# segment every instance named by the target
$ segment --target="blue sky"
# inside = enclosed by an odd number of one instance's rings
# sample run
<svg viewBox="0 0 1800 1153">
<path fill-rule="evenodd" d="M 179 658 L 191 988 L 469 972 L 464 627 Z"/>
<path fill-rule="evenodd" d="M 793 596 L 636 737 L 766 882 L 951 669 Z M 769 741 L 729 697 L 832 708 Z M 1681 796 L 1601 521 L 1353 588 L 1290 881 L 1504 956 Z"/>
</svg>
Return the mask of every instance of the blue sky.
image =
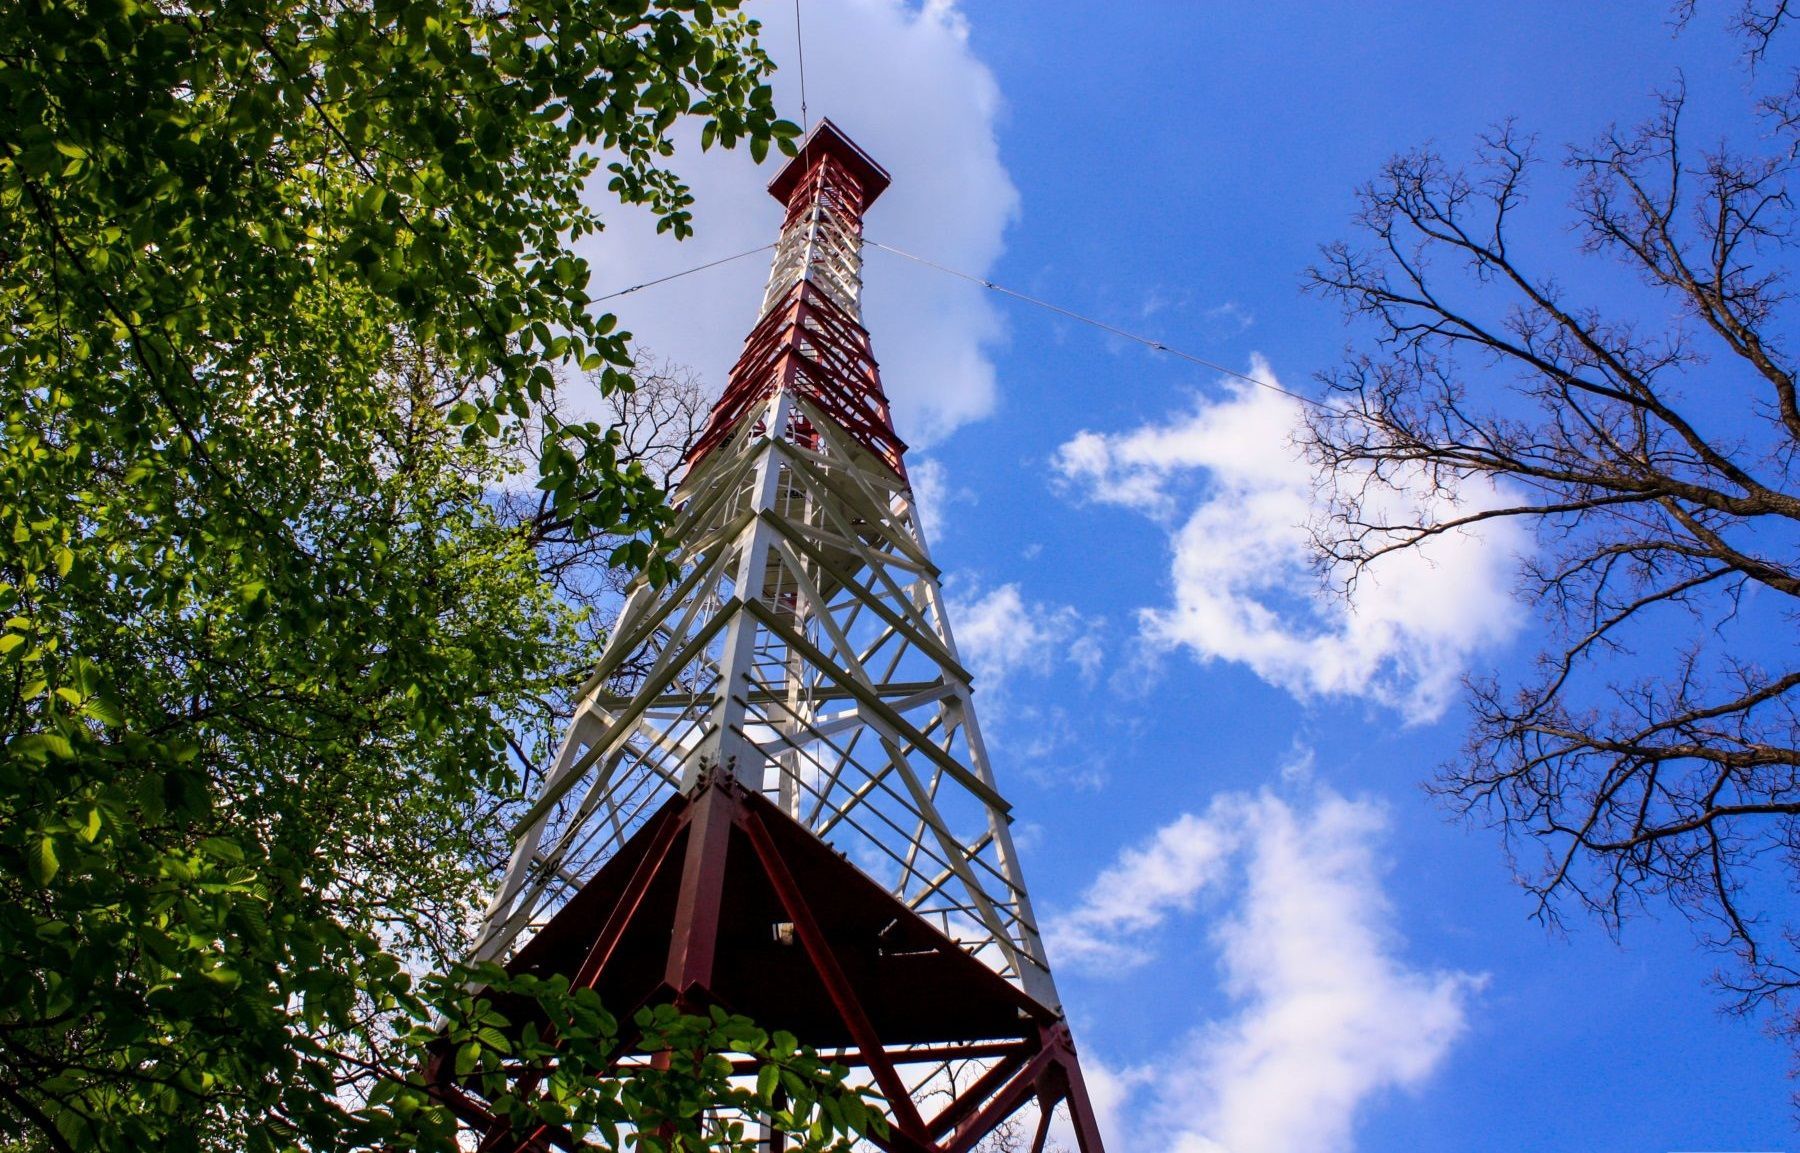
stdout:
<svg viewBox="0 0 1800 1153">
<path fill-rule="evenodd" d="M 867 317 L 915 477 L 935 508 L 932 546 L 947 573 L 1002 781 L 1020 816 L 1022 851 L 1066 1003 L 1120 1150 L 1772 1150 L 1796 1147 L 1787 1052 L 1704 985 L 1718 962 L 1673 913 L 1637 917 L 1617 943 L 1577 914 L 1557 936 L 1534 923 L 1492 833 L 1451 823 L 1419 786 L 1460 745 L 1463 717 L 1452 684 L 1463 671 L 1517 670 L 1538 645 L 1538 623 L 1510 597 L 1513 538 L 1470 543 L 1389 578 L 1354 615 L 1312 593 L 1301 569 L 1305 493 L 1280 448 L 1287 401 L 874 251 L 865 270 Z M 1663 4 L 1211 3 L 1114 5 L 813 0 L 805 5 L 808 98 L 891 170 L 895 187 L 870 216 L 867 235 L 1304 392 L 1354 338 L 1331 303 L 1299 291 L 1319 244 L 1349 235 L 1355 190 L 1393 153 L 1429 143 L 1462 160 L 1479 132 L 1508 116 L 1539 136 L 1547 155 L 1651 112 L 1653 90 L 1685 77 L 1696 139 L 1751 132 L 1747 79 L 1714 5 L 1676 37 Z M 772 240 L 779 215 L 745 157 L 686 160 L 699 195 L 696 238 L 677 247 L 625 212 L 591 253 L 603 292 Z M 763 256 L 621 300 L 622 321 L 660 354 L 692 364 L 717 385 L 755 315 Z M 1546 165 L 1531 207 L 1540 257 L 1588 284 L 1558 215 L 1567 189 Z M 792 5 L 761 5 L 776 58 L 791 64 Z M 796 70 L 788 67 L 777 90 L 797 117 Z"/>
</svg>

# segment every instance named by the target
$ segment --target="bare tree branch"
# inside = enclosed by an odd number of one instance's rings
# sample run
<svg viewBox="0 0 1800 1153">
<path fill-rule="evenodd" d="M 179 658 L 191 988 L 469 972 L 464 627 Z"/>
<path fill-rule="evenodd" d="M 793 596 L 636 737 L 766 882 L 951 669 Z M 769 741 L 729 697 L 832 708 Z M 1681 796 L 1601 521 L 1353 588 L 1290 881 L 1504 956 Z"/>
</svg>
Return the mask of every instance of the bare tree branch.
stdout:
<svg viewBox="0 0 1800 1153">
<path fill-rule="evenodd" d="M 1384 557 L 1498 521 L 1527 527 L 1537 550 L 1521 562 L 1521 594 L 1544 612 L 1552 642 L 1523 683 L 1470 682 L 1471 725 L 1462 758 L 1444 767 L 1433 788 L 1458 812 L 1487 819 L 1502 831 L 1517 872 L 1551 923 L 1571 904 L 1615 927 L 1650 901 L 1675 906 L 1739 962 L 1725 983 L 1743 1009 L 1775 1006 L 1779 1029 L 1800 1039 L 1798 927 L 1777 922 L 1746 878 L 1778 861 L 1789 889 L 1800 883 L 1800 659 L 1787 639 L 1800 612 L 1800 424 L 1786 282 L 1795 246 L 1792 155 L 1683 149 L 1679 89 L 1636 129 L 1613 129 L 1563 158 L 1579 249 L 1568 256 L 1584 285 L 1623 271 L 1600 306 L 1583 302 L 1543 268 L 1543 245 L 1520 242 L 1538 161 L 1535 143 L 1507 124 L 1482 141 L 1475 164 L 1459 171 L 1428 150 L 1399 156 L 1360 195 L 1361 243 L 1328 245 L 1308 282 L 1374 331 L 1373 343 L 1325 377 L 1330 402 L 1309 414 L 1306 444 L 1327 485 L 1330 509 L 1314 530 L 1319 561 L 1348 585 Z M 1737 18 L 1756 59 L 1790 14 L 1785 3 L 1745 3 Z M 1500 493 L 1499 502 L 1457 504 L 1457 494 L 1473 483 Z"/>
</svg>

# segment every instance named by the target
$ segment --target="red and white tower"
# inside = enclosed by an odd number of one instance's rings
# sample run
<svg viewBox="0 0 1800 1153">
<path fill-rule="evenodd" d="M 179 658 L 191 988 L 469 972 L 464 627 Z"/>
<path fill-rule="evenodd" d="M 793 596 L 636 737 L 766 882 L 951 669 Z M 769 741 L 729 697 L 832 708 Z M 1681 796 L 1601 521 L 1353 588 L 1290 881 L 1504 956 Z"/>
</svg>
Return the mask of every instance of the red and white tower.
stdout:
<svg viewBox="0 0 1800 1153">
<path fill-rule="evenodd" d="M 865 1070 L 888 1102 L 891 1151 L 963 1153 L 1021 1113 L 1043 1149 L 1055 1107 L 1065 1106 L 1082 1153 L 1103 1149 L 1010 833 L 1011 816 L 978 731 L 969 674 L 960 659 L 860 311 L 862 216 L 890 183 L 888 174 L 827 120 L 821 122 L 769 187 L 787 210 L 761 312 L 674 494 L 681 577 L 660 588 L 634 587 L 523 831 L 477 946 L 477 957 L 520 971 L 569 973 L 621 1015 L 658 1000 L 727 1007 Z"/>
</svg>

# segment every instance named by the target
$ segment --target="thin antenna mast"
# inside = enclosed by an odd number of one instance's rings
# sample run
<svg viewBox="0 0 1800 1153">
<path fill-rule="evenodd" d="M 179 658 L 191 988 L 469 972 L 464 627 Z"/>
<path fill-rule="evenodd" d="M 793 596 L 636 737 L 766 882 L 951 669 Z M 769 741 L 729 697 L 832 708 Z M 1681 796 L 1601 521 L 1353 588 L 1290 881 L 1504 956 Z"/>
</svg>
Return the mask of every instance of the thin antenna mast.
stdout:
<svg viewBox="0 0 1800 1153">
<path fill-rule="evenodd" d="M 803 133 L 810 131 L 810 127 L 807 108 L 803 34 L 801 23 L 801 0 L 795 0 L 796 36 L 801 99 L 802 127 Z"/>
</svg>

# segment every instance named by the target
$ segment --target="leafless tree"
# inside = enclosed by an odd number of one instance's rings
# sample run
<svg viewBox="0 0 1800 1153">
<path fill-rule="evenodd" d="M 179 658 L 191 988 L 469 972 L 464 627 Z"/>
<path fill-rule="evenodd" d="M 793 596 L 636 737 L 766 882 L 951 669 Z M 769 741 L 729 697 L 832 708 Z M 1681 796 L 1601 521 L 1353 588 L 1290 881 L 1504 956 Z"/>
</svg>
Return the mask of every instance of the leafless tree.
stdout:
<svg viewBox="0 0 1800 1153">
<path fill-rule="evenodd" d="M 500 522 L 516 527 L 555 596 L 580 611 L 560 693 L 544 698 L 511 736 L 511 749 L 519 768 L 519 787 L 515 795 L 494 798 L 484 817 L 505 828 L 501 815 L 512 813 L 541 781 L 575 706 L 574 693 L 590 673 L 636 568 L 620 560 L 619 551 L 627 540 L 607 533 L 585 533 L 556 513 L 549 494 L 531 486 L 531 472 L 522 472 L 493 493 L 492 500 Z M 632 390 L 603 393 L 597 385 L 578 378 L 562 380 L 541 407 L 541 416 L 514 429 L 514 451 L 523 466 L 539 458 L 545 437 L 557 421 L 588 420 L 619 434 L 614 450 L 619 468 L 641 467 L 666 495 L 679 480 L 685 455 L 703 428 L 712 400 L 697 371 L 638 348 Z M 503 865 L 509 845 L 495 841 L 493 866 Z"/>
<path fill-rule="evenodd" d="M 978 1143 L 972 1153 L 1029 1153 L 1034 1136 L 1026 1127 L 1017 1115 L 1004 1121 Z M 1067 1153 L 1067 1149 L 1053 1140 L 1046 1142 L 1042 1153 Z"/>
<path fill-rule="evenodd" d="M 1728 24 L 1744 46 L 1744 61 L 1753 73 L 1763 70 L 1780 38 L 1779 34 L 1800 14 L 1800 5 L 1790 0 L 1738 0 L 1725 9 Z M 1773 123 L 1788 142 L 1790 156 L 1800 149 L 1800 68 L 1789 67 L 1783 86 L 1757 101 L 1757 111 Z M 1677 0 L 1674 9 L 1674 24 L 1679 29 L 1686 28 L 1707 6 L 1700 0 Z"/>
<path fill-rule="evenodd" d="M 542 407 L 551 422 L 580 418 L 593 420 L 620 434 L 616 452 L 620 468 L 641 467 L 666 495 L 678 479 L 684 456 L 703 428 L 711 402 L 699 375 L 692 369 L 639 349 L 637 364 L 631 372 L 635 388 L 603 394 L 597 385 L 584 387 L 585 381 L 563 381 Z M 636 572 L 612 559 L 621 539 L 602 533 L 583 534 L 554 511 L 548 493 L 523 487 L 504 491 L 495 497 L 503 519 L 519 525 L 537 554 L 541 571 L 569 603 L 589 610 L 589 624 L 595 635 L 602 634 L 620 594 Z M 521 456 L 529 461 L 539 457 L 547 425 L 541 418 L 519 429 Z"/>
<path fill-rule="evenodd" d="M 1336 493 L 1316 536 L 1323 563 L 1351 581 L 1379 557 L 1501 519 L 1528 526 L 1535 548 L 1522 562 L 1521 594 L 1541 609 L 1551 629 L 1535 672 L 1516 683 L 1477 678 L 1468 685 L 1473 718 L 1462 757 L 1442 769 L 1434 788 L 1458 810 L 1503 828 L 1516 871 L 1550 921 L 1569 906 L 1586 908 L 1612 927 L 1645 905 L 1673 905 L 1739 961 L 1722 974 L 1740 1009 L 1772 1008 L 1775 1025 L 1800 1039 L 1800 928 L 1779 913 L 1800 883 L 1800 658 L 1793 631 L 1800 604 L 1800 422 L 1789 277 L 1795 253 L 1793 118 L 1762 120 L 1749 150 L 1695 148 L 1682 139 L 1683 94 L 1664 95 L 1648 122 L 1569 151 L 1559 167 L 1540 164 L 1533 141 L 1508 125 L 1484 139 L 1473 166 L 1459 171 L 1428 150 L 1396 157 L 1360 195 L 1359 242 L 1328 246 L 1308 280 L 1374 329 L 1376 339 L 1327 376 L 1328 398 L 1310 414 L 1307 443 Z M 1559 258 L 1526 189 L 1548 178 L 1571 188 L 1576 249 Z M 1784 5 L 1743 6 L 1757 61 L 1786 15 Z M 1396 518 L 1393 492 L 1431 493 Z M 1490 483 L 1502 501 L 1455 502 Z"/>
<path fill-rule="evenodd" d="M 1041 1153 L 1069 1153 L 1065 1147 L 1052 1138 L 1038 1133 L 1038 1118 L 1027 1113 L 1010 1116 L 998 1124 L 975 1144 L 970 1153 L 1039 1153 L 1033 1143 L 1041 1136 L 1045 1136 Z M 934 1077 L 934 1084 L 926 1094 L 927 1098 L 942 1097 L 946 1106 L 988 1069 L 981 1061 L 960 1061 L 946 1064 L 941 1078 Z"/>
</svg>

